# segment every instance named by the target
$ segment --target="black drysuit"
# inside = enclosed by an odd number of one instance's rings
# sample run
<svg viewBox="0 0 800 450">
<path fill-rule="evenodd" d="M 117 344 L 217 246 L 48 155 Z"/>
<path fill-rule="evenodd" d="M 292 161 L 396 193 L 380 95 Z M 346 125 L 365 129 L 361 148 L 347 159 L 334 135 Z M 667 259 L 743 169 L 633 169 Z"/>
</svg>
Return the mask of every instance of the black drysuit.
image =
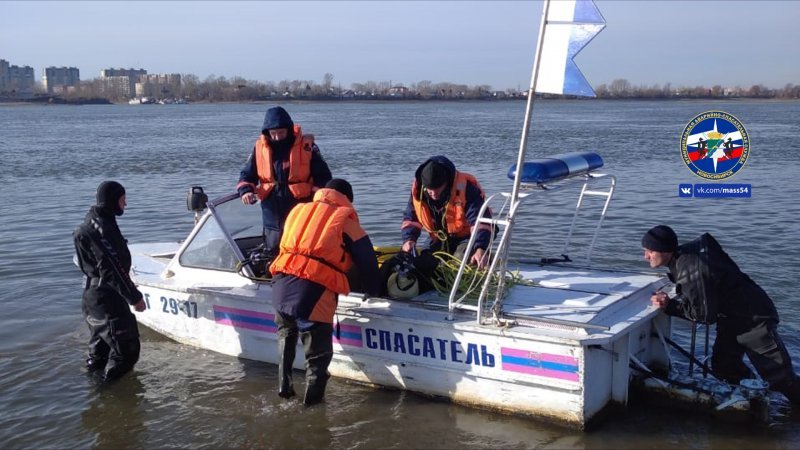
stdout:
<svg viewBox="0 0 800 450">
<path fill-rule="evenodd" d="M 713 372 L 724 380 L 735 384 L 754 375 L 742 361 L 745 353 L 763 379 L 769 383 L 772 389 L 782 392 L 794 403 L 800 403 L 800 382 L 794 372 L 790 356 L 776 330 L 779 319 L 775 306 L 767 293 L 739 268 L 710 234 L 706 233 L 696 240 L 680 246 L 668 266 L 670 280 L 675 283 L 676 293 L 667 304 L 666 313 L 702 323 L 717 323 L 717 331 L 712 354 L 711 363 Z"/>
<path fill-rule="evenodd" d="M 82 310 L 90 330 L 89 355 L 86 366 L 91 370 L 105 369 L 105 379 L 110 380 L 120 377 L 132 369 L 139 357 L 140 345 L 137 321 L 129 306 L 136 304 L 144 298 L 130 278 L 131 257 L 127 244 L 117 225 L 115 214 L 111 209 L 93 205 L 86 216 L 84 223 L 74 231 L 73 236 L 79 266 L 85 275 L 82 302 Z"/>
</svg>

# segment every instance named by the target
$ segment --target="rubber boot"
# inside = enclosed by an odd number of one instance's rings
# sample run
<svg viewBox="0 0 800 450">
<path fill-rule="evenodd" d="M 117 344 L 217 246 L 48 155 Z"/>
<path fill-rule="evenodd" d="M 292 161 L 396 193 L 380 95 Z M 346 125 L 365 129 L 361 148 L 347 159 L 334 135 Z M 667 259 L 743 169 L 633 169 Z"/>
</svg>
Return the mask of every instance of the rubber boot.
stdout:
<svg viewBox="0 0 800 450">
<path fill-rule="evenodd" d="M 772 389 L 781 393 L 794 405 L 800 405 L 800 379 L 796 375 L 789 381 L 785 381 L 777 383 L 772 387 Z"/>
<path fill-rule="evenodd" d="M 327 382 L 330 376 L 326 369 L 324 372 L 319 373 L 307 372 L 306 379 L 306 388 L 303 401 L 305 406 L 311 406 L 320 403 L 324 398 Z"/>
<path fill-rule="evenodd" d="M 108 382 L 113 381 L 121 377 L 133 369 L 139 358 L 140 352 L 140 343 L 138 339 L 130 339 L 122 341 L 116 341 L 104 375 L 104 381 Z"/>
<path fill-rule="evenodd" d="M 330 377 L 327 369 L 333 357 L 332 338 L 333 329 L 332 324 L 326 323 L 316 323 L 313 327 L 301 333 L 306 357 L 306 387 L 304 397 L 304 406 L 311 406 L 321 402 L 324 398 L 327 382 Z"/>
<path fill-rule="evenodd" d="M 91 335 L 89 342 L 89 354 L 85 364 L 86 369 L 91 372 L 104 370 L 108 361 L 111 350 L 108 344 L 103 340 L 103 336 L 108 335 L 108 328 L 105 321 L 100 321 L 94 320 L 88 316 L 86 318 Z"/>
<path fill-rule="evenodd" d="M 279 364 L 279 384 L 278 395 L 283 398 L 287 399 L 295 396 L 296 394 L 293 388 L 292 372 L 293 370 L 292 366 L 295 358 L 298 333 L 295 322 L 276 314 L 276 321 L 279 325 L 278 336 Z"/>
<path fill-rule="evenodd" d="M 96 358 L 91 356 L 86 359 L 86 363 L 85 366 L 88 371 L 92 372 L 104 370 L 107 364 L 108 360 L 106 359 Z"/>
</svg>

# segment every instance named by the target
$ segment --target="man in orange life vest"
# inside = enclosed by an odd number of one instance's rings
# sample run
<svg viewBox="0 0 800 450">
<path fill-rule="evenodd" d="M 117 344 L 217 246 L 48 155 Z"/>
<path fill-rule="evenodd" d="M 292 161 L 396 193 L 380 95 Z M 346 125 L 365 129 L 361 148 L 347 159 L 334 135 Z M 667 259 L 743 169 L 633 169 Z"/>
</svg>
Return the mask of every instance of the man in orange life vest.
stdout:
<svg viewBox="0 0 800 450">
<path fill-rule="evenodd" d="M 311 135 L 304 135 L 299 125 L 294 124 L 289 114 L 281 107 L 274 107 L 267 110 L 262 128 L 262 133 L 256 142 L 252 153 L 240 174 L 237 190 L 243 203 L 252 204 L 261 201 L 266 251 L 277 250 L 285 220 L 291 209 L 298 203 L 310 201 L 315 191 L 325 185 L 331 178 L 331 173 Z"/>
<path fill-rule="evenodd" d="M 419 166 L 415 173 L 410 196 L 401 227 L 403 241 L 402 250 L 409 253 L 413 250 L 423 229 L 428 232 L 430 237 L 429 248 L 431 252 L 443 251 L 463 259 L 472 228 L 476 224 L 479 212 L 484 202 L 484 193 L 475 177 L 467 173 L 457 171 L 453 163 L 445 156 L 434 156 Z M 480 224 L 473 251 L 470 256 L 470 262 L 482 268 L 486 266 L 485 252 L 491 242 L 491 226 L 487 224 Z M 491 212 L 487 209 L 484 217 L 491 217 Z"/>
<path fill-rule="evenodd" d="M 327 370 L 333 356 L 332 340 L 333 320 L 338 294 L 349 294 L 350 288 L 347 272 L 355 265 L 367 295 L 378 295 L 380 291 L 377 260 L 369 237 L 360 225 L 357 214 L 352 205 L 353 195 L 351 184 L 341 179 L 333 179 L 314 195 L 313 202 L 300 204 L 290 212 L 280 244 L 280 252 L 269 268 L 274 278 L 272 291 L 275 321 L 278 326 L 279 364 L 280 385 L 278 395 L 286 399 L 295 395 L 292 382 L 292 366 L 299 334 L 304 349 L 306 373 L 305 405 L 309 406 L 322 401 L 329 375 Z"/>
</svg>

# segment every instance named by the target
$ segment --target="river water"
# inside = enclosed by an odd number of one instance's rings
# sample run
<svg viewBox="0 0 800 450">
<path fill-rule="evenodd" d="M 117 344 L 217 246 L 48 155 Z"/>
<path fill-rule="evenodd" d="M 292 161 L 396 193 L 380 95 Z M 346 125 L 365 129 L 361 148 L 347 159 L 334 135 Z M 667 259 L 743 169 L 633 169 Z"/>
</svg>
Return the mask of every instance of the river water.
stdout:
<svg viewBox="0 0 800 450">
<path fill-rule="evenodd" d="M 216 354 L 173 342 L 142 327 L 142 356 L 133 374 L 111 386 L 99 386 L 82 371 L 88 333 L 80 313 L 80 272 L 72 263 L 71 233 L 94 200 L 94 190 L 100 181 L 113 178 L 125 184 L 129 207 L 118 223 L 130 242 L 181 240 L 193 225 L 184 199 L 190 185 L 202 185 L 212 198 L 232 191 L 260 127 L 267 104 L 213 105 L 0 106 L 0 197 L 3 203 L 0 242 L 0 446 L 6 448 L 486 448 L 796 448 L 800 443 L 800 415 L 777 394 L 773 399 L 773 423 L 742 426 L 702 414 L 637 402 L 608 416 L 587 433 L 532 420 L 471 409 L 402 392 L 369 388 L 334 379 L 329 386 L 326 404 L 307 409 L 276 397 L 276 366 Z M 607 171 L 618 176 L 618 189 L 593 258 L 595 263 L 645 269 L 640 247 L 641 233 L 658 222 L 673 225 L 683 242 L 709 230 L 735 259 L 772 296 L 782 317 L 781 332 L 791 353 L 800 360 L 800 307 L 793 301 L 798 268 L 797 176 L 800 103 L 761 101 L 543 101 L 536 104 L 528 157 L 594 149 L 604 157 Z M 313 133 L 334 175 L 351 180 L 361 221 L 376 244 L 398 244 L 401 217 L 414 168 L 430 155 L 447 154 L 460 169 L 475 174 L 489 194 L 511 189 L 506 173 L 516 156 L 525 107 L 524 102 L 301 103 L 284 105 L 306 132 Z M 730 182 L 753 184 L 751 199 L 679 199 L 677 184 L 702 182 L 681 163 L 679 135 L 690 118 L 707 110 L 723 110 L 741 119 L 751 136 L 750 161 Z M 515 231 L 515 254 L 557 254 L 575 202 L 565 193 L 532 202 L 522 231 Z M 678 322 L 675 329 L 684 336 L 688 327 Z"/>
</svg>

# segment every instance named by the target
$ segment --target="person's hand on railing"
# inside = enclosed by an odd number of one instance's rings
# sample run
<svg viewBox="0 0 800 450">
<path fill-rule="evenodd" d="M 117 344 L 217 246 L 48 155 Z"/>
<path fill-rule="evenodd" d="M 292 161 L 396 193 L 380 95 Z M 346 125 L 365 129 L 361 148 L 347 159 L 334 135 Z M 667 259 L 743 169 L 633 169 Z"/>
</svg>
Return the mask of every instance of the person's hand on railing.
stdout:
<svg viewBox="0 0 800 450">
<path fill-rule="evenodd" d="M 258 198 L 255 193 L 251 192 L 248 192 L 242 195 L 241 194 L 241 199 L 242 203 L 246 205 L 253 204 L 257 202 Z"/>
<path fill-rule="evenodd" d="M 668 296 L 665 292 L 659 291 L 654 293 L 651 297 L 651 304 L 661 309 L 665 309 L 669 300 Z"/>
<path fill-rule="evenodd" d="M 485 254 L 485 250 L 481 248 L 477 248 L 473 254 L 470 262 L 475 265 L 480 269 L 486 269 L 488 265 L 488 259 Z"/>
</svg>

